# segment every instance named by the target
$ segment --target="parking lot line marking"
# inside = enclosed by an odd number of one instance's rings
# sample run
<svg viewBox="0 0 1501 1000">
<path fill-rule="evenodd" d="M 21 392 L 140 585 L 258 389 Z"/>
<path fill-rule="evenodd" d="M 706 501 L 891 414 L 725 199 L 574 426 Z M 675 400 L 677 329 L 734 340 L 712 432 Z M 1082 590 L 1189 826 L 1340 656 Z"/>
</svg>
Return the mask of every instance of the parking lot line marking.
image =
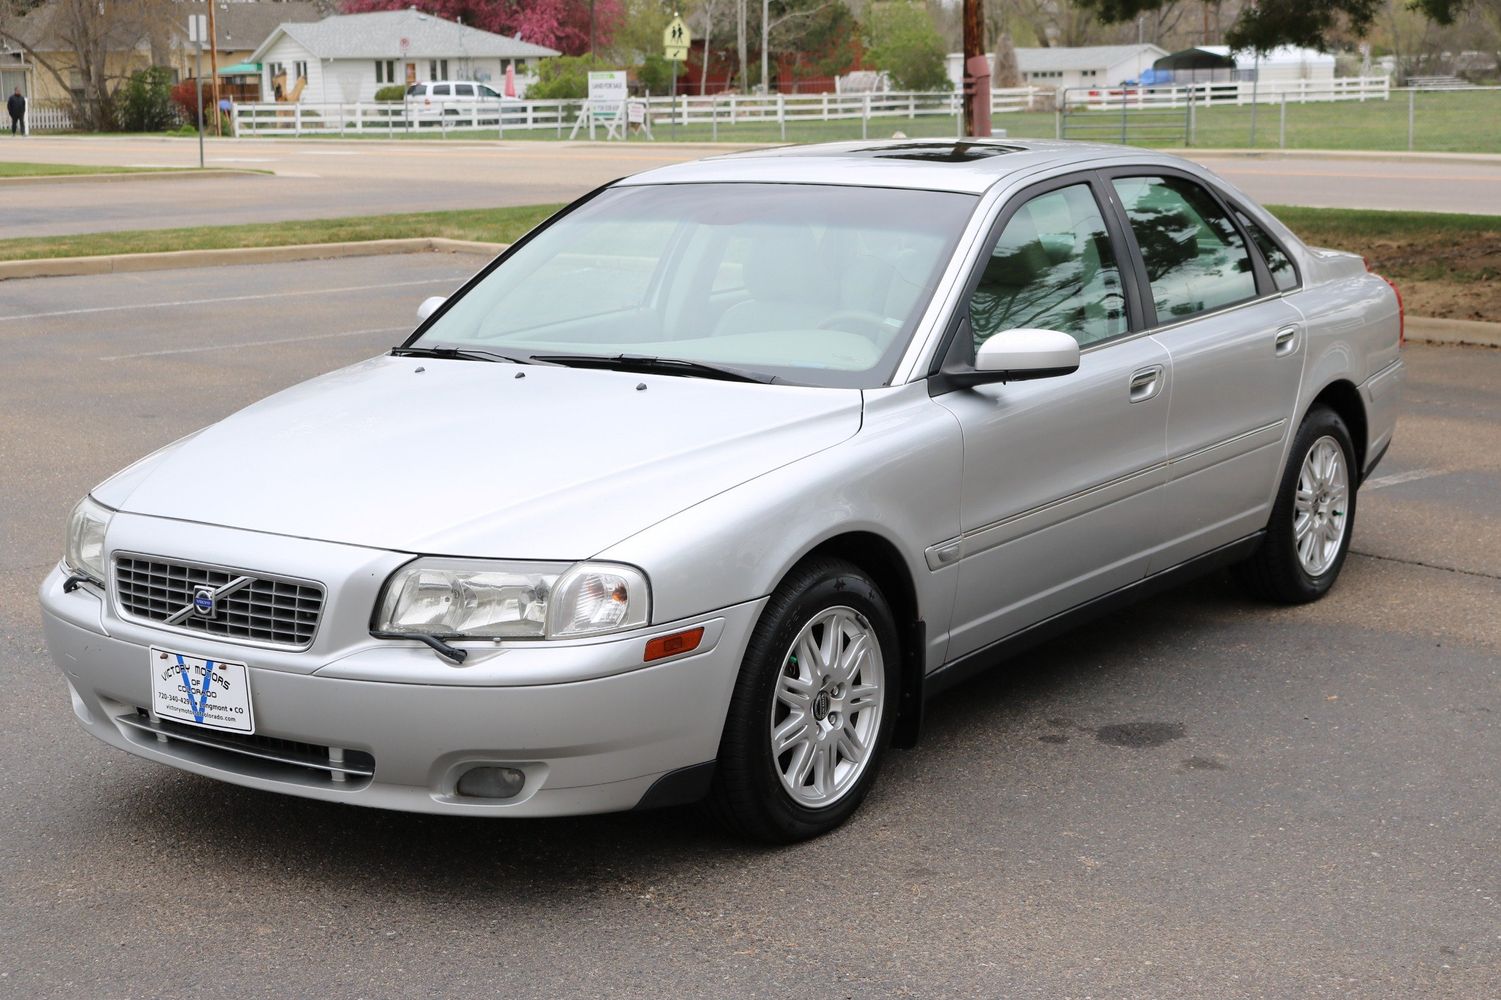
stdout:
<svg viewBox="0 0 1501 1000">
<path fill-rule="evenodd" d="M 318 295 L 440 283 L 456 283 L 454 278 L 431 278 L 425 279 L 357 286 L 333 287 L 187 300 L 105 306 L 18 315 L 0 315 L 0 322 L 27 320 L 140 309 L 171 308 L 195 305 L 259 300 L 301 295 Z"/>
<path fill-rule="evenodd" d="M 109 356 L 101 356 L 96 360 L 105 361 L 112 361 L 156 357 L 214 351 L 238 348 L 269 346 L 318 340 L 409 331 L 405 326 L 392 328 L 376 328 L 258 341 L 246 341 L 217 345 L 209 345 Z"/>
<path fill-rule="evenodd" d="M 1445 470 L 1437 469 L 1418 469 L 1401 473 L 1397 473 L 1369 480 L 1365 483 L 1363 488 L 1370 490 L 1377 489 L 1432 477 L 1443 474 Z"/>
</svg>

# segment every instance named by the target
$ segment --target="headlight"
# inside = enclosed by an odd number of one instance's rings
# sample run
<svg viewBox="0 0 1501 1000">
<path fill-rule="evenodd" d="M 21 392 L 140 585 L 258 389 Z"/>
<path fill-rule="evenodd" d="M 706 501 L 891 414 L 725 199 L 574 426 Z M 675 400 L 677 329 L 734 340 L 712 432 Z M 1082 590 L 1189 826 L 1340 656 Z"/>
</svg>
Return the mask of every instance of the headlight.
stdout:
<svg viewBox="0 0 1501 1000">
<path fill-rule="evenodd" d="M 387 583 L 377 620 L 377 632 L 418 633 L 451 638 L 568 638 L 612 632 L 647 624 L 650 612 L 649 586 L 643 574 L 632 567 L 608 563 L 504 563 L 421 558 L 399 569 Z"/>
<path fill-rule="evenodd" d="M 65 552 L 65 563 L 74 573 L 82 575 L 102 586 L 105 578 L 104 540 L 109 521 L 114 512 L 86 496 L 75 507 L 70 514 Z"/>
</svg>

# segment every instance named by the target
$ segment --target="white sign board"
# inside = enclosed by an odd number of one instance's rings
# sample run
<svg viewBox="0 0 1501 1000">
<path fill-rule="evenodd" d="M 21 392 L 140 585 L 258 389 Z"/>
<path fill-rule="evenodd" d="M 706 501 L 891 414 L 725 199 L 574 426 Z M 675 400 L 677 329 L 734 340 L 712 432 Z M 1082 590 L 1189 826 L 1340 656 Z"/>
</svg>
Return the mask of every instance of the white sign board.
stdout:
<svg viewBox="0 0 1501 1000">
<path fill-rule="evenodd" d="M 588 99 L 591 104 L 601 105 L 610 104 L 619 105 L 627 99 L 627 74 L 623 71 L 609 71 L 607 72 L 589 72 L 588 77 Z"/>
<path fill-rule="evenodd" d="M 188 16 L 188 41 L 196 43 L 203 43 L 208 42 L 207 20 L 206 15 L 197 14 Z"/>
</svg>

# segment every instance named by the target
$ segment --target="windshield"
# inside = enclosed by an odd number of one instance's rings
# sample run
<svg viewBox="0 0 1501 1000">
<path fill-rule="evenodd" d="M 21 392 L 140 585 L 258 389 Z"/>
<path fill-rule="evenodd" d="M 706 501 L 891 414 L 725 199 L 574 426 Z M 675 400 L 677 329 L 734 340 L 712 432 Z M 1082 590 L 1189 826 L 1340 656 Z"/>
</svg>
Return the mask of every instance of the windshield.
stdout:
<svg viewBox="0 0 1501 1000">
<path fill-rule="evenodd" d="M 411 346 L 481 349 L 517 358 L 541 356 L 556 360 L 568 355 L 670 359 L 739 370 L 771 380 L 821 386 L 874 387 L 888 382 L 977 199 L 968 195 L 924 191 L 809 185 L 724 183 L 610 188 L 547 226 L 459 298 Z"/>
</svg>

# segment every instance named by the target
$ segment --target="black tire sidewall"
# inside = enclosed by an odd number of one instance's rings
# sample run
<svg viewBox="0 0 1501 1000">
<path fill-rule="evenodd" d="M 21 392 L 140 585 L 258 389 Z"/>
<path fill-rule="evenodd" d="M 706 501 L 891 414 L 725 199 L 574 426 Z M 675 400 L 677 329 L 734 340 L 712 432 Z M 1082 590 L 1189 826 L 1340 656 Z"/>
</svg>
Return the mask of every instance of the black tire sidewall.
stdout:
<svg viewBox="0 0 1501 1000">
<path fill-rule="evenodd" d="M 790 841 L 815 836 L 839 825 L 858 808 L 878 774 L 885 749 L 889 744 L 899 701 L 896 686 L 900 680 L 900 646 L 889 605 L 872 579 L 851 564 L 831 560 L 814 563 L 790 576 L 772 597 L 750 641 L 732 701 L 716 777 L 717 783 L 736 783 L 742 787 L 724 790 L 740 801 L 738 812 L 758 812 L 752 823 L 741 822 L 763 839 Z M 784 666 L 784 657 L 803 627 L 823 611 L 840 606 L 851 607 L 870 624 L 878 640 L 882 656 L 884 702 L 879 730 L 871 750 L 871 757 L 856 784 L 832 805 L 814 810 L 796 801 L 781 783 L 771 752 L 771 716 L 775 686 Z"/>
<path fill-rule="evenodd" d="M 1319 407 L 1309 412 L 1298 431 L 1280 487 L 1268 533 L 1267 544 L 1277 546 L 1278 563 L 1286 566 L 1285 582 L 1302 600 L 1313 600 L 1328 591 L 1339 575 L 1350 547 L 1355 525 L 1359 476 L 1352 438 L 1344 420 L 1332 410 Z M 1348 487 L 1344 534 L 1334 560 L 1324 572 L 1316 577 L 1306 572 L 1298 555 L 1293 526 L 1293 514 L 1298 481 L 1303 464 L 1314 444 L 1324 436 L 1332 437 L 1340 447 L 1346 466 Z"/>
</svg>

